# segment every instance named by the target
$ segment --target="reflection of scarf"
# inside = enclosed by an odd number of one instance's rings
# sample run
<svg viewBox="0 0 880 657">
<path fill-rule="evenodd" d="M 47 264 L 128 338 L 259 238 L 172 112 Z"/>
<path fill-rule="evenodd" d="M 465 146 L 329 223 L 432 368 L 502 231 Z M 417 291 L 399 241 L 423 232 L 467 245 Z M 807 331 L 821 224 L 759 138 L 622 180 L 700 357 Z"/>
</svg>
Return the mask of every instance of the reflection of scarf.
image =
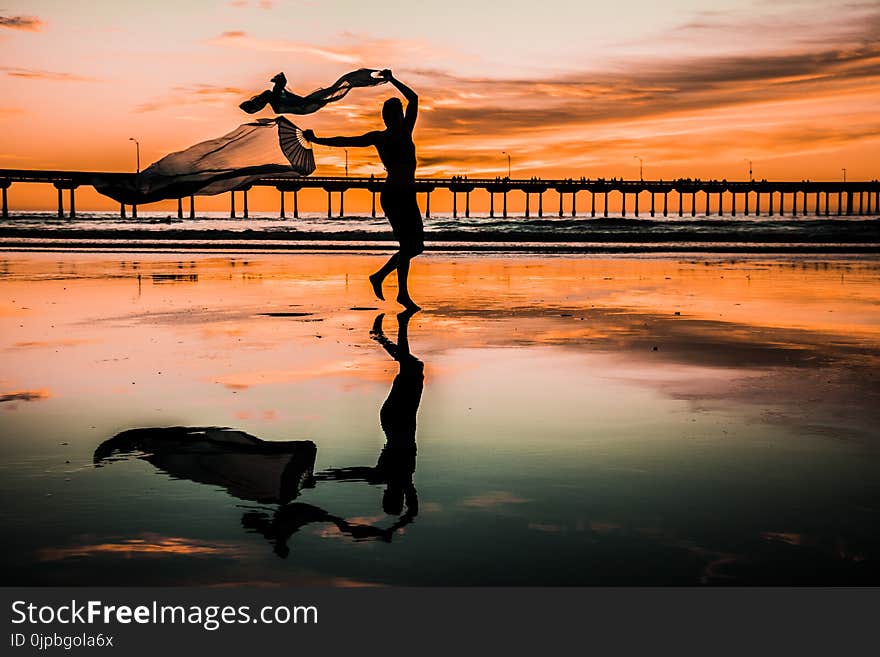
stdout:
<svg viewBox="0 0 880 657">
<path fill-rule="evenodd" d="M 335 102 L 345 97 L 352 88 L 374 86 L 388 81 L 383 78 L 373 77 L 379 70 L 363 68 L 347 73 L 341 77 L 329 87 L 318 89 L 305 96 L 299 96 L 286 89 L 279 92 L 272 90 L 265 91 L 244 102 L 240 106 L 245 112 L 254 113 L 269 104 L 275 113 L 300 114 L 307 114 L 315 112 L 331 102 Z"/>
</svg>

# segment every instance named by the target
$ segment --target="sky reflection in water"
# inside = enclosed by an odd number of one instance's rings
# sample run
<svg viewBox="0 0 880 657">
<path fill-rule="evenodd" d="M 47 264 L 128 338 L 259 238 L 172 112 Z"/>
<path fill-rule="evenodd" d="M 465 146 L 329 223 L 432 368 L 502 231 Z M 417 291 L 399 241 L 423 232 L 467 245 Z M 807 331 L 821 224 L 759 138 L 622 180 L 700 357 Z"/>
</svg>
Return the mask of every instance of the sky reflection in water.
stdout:
<svg viewBox="0 0 880 657">
<path fill-rule="evenodd" d="M 878 470 L 880 266 L 872 261 L 745 258 L 423 257 L 415 263 L 412 290 L 426 309 L 399 325 L 394 306 L 371 299 L 365 277 L 377 264 L 377 256 L 319 254 L 206 256 L 8 253 L 0 261 L 0 343 L 4 365 L 0 379 L 0 482 L 8 584 L 330 584 L 334 585 L 513 584 L 878 583 L 880 550 Z M 107 459 L 94 450 L 125 430 L 171 427 L 231 427 L 260 441 L 237 445 L 130 444 Z M 295 460 L 278 441 L 312 441 L 314 465 Z M 388 449 L 406 443 L 412 408 L 418 408 L 417 451 Z M 424 365 L 424 391 L 404 375 L 416 360 Z M 379 416 L 396 379 L 396 406 Z M 407 336 L 413 361 L 398 350 Z"/>
</svg>

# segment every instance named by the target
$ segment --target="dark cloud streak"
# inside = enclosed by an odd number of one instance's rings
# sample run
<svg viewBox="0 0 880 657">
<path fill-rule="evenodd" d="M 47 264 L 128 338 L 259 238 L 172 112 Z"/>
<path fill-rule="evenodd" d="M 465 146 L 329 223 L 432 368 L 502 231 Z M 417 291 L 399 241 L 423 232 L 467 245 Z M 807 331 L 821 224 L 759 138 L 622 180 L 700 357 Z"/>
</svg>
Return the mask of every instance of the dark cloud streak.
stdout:
<svg viewBox="0 0 880 657">
<path fill-rule="evenodd" d="M 14 29 L 16 30 L 36 32 L 41 30 L 45 23 L 36 17 L 30 16 L 0 16 L 0 28 Z"/>
</svg>

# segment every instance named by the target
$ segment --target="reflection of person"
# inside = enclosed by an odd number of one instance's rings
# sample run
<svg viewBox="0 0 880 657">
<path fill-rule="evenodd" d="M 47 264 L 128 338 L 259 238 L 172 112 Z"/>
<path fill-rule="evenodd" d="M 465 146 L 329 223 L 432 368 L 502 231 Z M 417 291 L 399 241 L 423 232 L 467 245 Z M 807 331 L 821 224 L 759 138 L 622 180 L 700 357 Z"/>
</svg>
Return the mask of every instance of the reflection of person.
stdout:
<svg viewBox="0 0 880 657">
<path fill-rule="evenodd" d="M 400 247 L 379 270 L 369 277 L 377 298 L 384 299 L 382 284 L 387 276 L 396 268 L 398 275 L 398 290 L 397 301 L 407 308 L 415 310 L 419 309 L 408 293 L 408 277 L 410 260 L 424 251 L 422 216 L 417 203 L 415 185 L 416 151 L 412 136 L 418 112 L 418 96 L 413 90 L 395 78 L 389 70 L 384 70 L 380 74 L 397 88 L 407 100 L 406 112 L 399 98 L 388 99 L 383 106 L 382 115 L 387 129 L 349 137 L 342 136 L 325 138 L 317 137 L 312 130 L 304 130 L 304 137 L 314 143 L 337 147 L 375 147 L 387 171 L 387 177 L 380 196 L 381 205 Z"/>
<path fill-rule="evenodd" d="M 416 463 L 416 434 L 417 414 L 423 389 L 424 375 L 424 364 L 409 351 L 408 324 L 413 312 L 406 311 L 397 315 L 398 325 L 397 344 L 386 338 L 382 327 L 384 314 L 380 314 L 375 319 L 371 335 L 399 363 L 399 372 L 395 377 L 390 391 L 380 411 L 380 422 L 386 437 L 386 444 L 381 451 L 376 465 L 372 467 L 358 467 L 326 470 L 315 475 L 316 481 L 327 480 L 354 480 L 386 485 L 383 497 L 383 510 L 390 515 L 401 515 L 405 504 L 407 510 L 403 517 L 413 519 L 418 514 L 418 498 L 412 479 Z"/>
<path fill-rule="evenodd" d="M 261 508 L 245 511 L 241 521 L 246 531 L 259 533 L 273 544 L 275 553 L 285 559 L 289 553 L 288 542 L 292 535 L 305 526 L 315 523 L 331 523 L 342 533 L 357 541 L 372 540 L 390 542 L 398 530 L 413 522 L 418 513 L 418 496 L 413 480 L 416 464 L 416 423 L 424 382 L 424 364 L 409 351 L 408 324 L 415 311 L 407 310 L 397 315 L 398 328 L 396 344 L 383 333 L 383 313 L 374 319 L 371 335 L 400 366 L 389 393 L 380 410 L 380 422 L 387 440 L 374 466 L 333 468 L 313 475 L 317 447 L 310 441 L 264 441 L 240 431 L 210 427 L 177 427 L 136 429 L 123 432 L 100 444 L 94 453 L 94 464 L 98 466 L 138 454 L 172 477 L 224 488 L 228 494 L 242 500 L 280 506 L 273 512 Z M 356 481 L 385 486 L 382 503 L 383 512 L 399 518 L 387 528 L 349 520 L 313 505 L 295 501 L 304 488 L 313 488 L 317 481 Z"/>
<path fill-rule="evenodd" d="M 418 496 L 413 480 L 416 463 L 416 419 L 423 389 L 424 375 L 424 364 L 409 352 L 408 323 L 414 312 L 408 310 L 397 315 L 398 327 L 396 344 L 386 337 L 383 331 L 384 314 L 379 314 L 374 321 L 371 336 L 399 363 L 399 372 L 395 377 L 388 395 L 380 411 L 380 422 L 386 437 L 386 442 L 375 465 L 327 469 L 314 475 L 314 481 L 356 481 L 385 486 L 382 503 L 385 514 L 400 516 L 389 528 L 349 521 L 312 505 L 296 502 L 281 506 L 273 516 L 261 511 L 249 511 L 242 518 L 243 527 L 262 535 L 273 544 L 276 554 L 284 558 L 289 554 L 288 542 L 291 536 L 305 526 L 314 523 L 332 523 L 340 532 L 357 540 L 380 540 L 389 543 L 397 531 L 412 522 L 418 514 Z"/>
</svg>

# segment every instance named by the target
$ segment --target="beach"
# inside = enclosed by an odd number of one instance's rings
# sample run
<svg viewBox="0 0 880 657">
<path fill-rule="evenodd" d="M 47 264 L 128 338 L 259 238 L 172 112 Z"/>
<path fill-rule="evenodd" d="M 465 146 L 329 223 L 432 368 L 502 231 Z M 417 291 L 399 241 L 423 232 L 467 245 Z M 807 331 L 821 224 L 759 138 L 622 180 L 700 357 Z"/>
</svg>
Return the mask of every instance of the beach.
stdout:
<svg viewBox="0 0 880 657">
<path fill-rule="evenodd" d="M 206 253 L 23 251 L 0 253 L 0 346 L 4 360 L 0 398 L 0 463 L 7 545 L 3 582 L 26 585 L 385 585 L 766 584 L 835 585 L 880 583 L 880 500 L 878 496 L 880 397 L 880 262 L 859 254 L 655 254 L 427 253 L 414 261 L 409 288 L 424 310 L 399 320 L 399 305 L 374 299 L 366 279 L 383 257 L 369 252 Z M 257 438 L 262 452 L 281 440 L 314 443 L 313 460 L 280 501 L 245 484 L 277 476 L 240 454 L 257 449 L 213 445 L 216 468 L 139 448 L 96 454 L 98 447 L 126 430 L 224 426 Z M 385 399 L 405 385 L 419 387 L 405 399 L 417 420 L 412 460 L 389 477 Z M 398 350 L 402 338 L 423 369 L 423 381 Z M 385 296 L 394 299 L 393 276 Z"/>
</svg>

